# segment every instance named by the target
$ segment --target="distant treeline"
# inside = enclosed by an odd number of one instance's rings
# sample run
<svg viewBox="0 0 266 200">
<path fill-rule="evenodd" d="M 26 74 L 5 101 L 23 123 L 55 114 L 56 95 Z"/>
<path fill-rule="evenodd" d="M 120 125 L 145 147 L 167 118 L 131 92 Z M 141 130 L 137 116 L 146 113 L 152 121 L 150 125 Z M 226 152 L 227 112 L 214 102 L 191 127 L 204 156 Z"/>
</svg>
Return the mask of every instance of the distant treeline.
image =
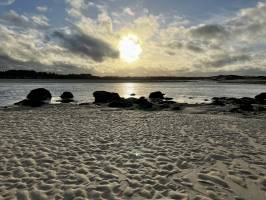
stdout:
<svg viewBox="0 0 266 200">
<path fill-rule="evenodd" d="M 246 80 L 252 79 L 253 80 L 266 81 L 266 76 L 248 76 L 228 75 L 223 75 L 208 77 L 176 77 L 172 76 L 172 77 L 161 76 L 141 77 L 126 77 L 106 76 L 104 77 L 96 76 L 89 74 L 58 74 L 50 72 L 37 72 L 33 70 L 10 70 L 6 71 L 0 71 L 0 79 L 71 79 L 94 80 L 102 80 L 125 81 L 160 81 L 187 81 L 204 80 L 223 81 Z"/>
<path fill-rule="evenodd" d="M 33 70 L 9 70 L 7 71 L 0 71 L 0 78 L 3 79 L 89 79 L 98 78 L 95 76 L 90 75 L 92 74 L 58 74 L 50 72 L 37 72 Z"/>
</svg>

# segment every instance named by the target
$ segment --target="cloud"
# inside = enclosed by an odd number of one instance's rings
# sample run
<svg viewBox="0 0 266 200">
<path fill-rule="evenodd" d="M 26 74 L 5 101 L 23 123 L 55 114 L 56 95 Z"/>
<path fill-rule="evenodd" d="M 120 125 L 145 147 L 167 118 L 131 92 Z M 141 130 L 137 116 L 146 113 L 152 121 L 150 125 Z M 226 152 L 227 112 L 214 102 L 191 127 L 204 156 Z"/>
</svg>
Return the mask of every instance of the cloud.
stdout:
<svg viewBox="0 0 266 200">
<path fill-rule="evenodd" d="M 0 17 L 0 22 L 4 23 L 10 26 L 15 26 L 25 28 L 32 28 L 39 29 L 48 28 L 49 26 L 49 22 L 48 18 L 42 15 L 38 15 L 30 17 L 23 15 L 18 14 L 16 11 L 12 10 L 9 11 L 4 14 L 4 15 Z"/>
<path fill-rule="evenodd" d="M 135 16 L 135 13 L 131 10 L 132 9 L 128 7 L 124 9 L 123 12 L 123 13 L 128 15 L 131 16 Z"/>
<path fill-rule="evenodd" d="M 38 6 L 36 7 L 37 11 L 42 12 L 47 12 L 48 11 L 48 7 L 46 6 Z"/>
<path fill-rule="evenodd" d="M 190 30 L 191 34 L 195 37 L 206 39 L 223 39 L 228 37 L 229 36 L 229 32 L 221 25 L 217 24 L 209 24 L 205 25 L 201 25 L 197 27 L 193 28 Z"/>
<path fill-rule="evenodd" d="M 75 73 L 73 74 L 84 73 L 92 73 L 89 69 L 77 67 L 77 66 L 69 64 L 66 64 L 62 62 L 58 62 L 51 64 L 53 65 L 43 64 L 39 62 L 25 61 L 17 60 L 9 56 L 0 54 L 0 71 L 13 70 L 11 69 L 18 70 L 32 70 L 46 72 L 54 72 L 64 74 Z"/>
<path fill-rule="evenodd" d="M 217 57 L 211 58 L 211 59 L 207 61 L 203 61 L 200 65 L 206 67 L 207 66 L 215 68 L 219 68 L 230 65 L 238 63 L 244 63 L 251 60 L 252 58 L 248 55 L 242 54 L 244 55 L 237 55 L 224 54 L 220 55 L 215 56 Z"/>
<path fill-rule="evenodd" d="M 0 3 L 0 5 L 3 5 L 4 6 L 13 4 L 15 1 L 16 0 L 1 0 Z"/>
<path fill-rule="evenodd" d="M 89 35 L 87 35 L 81 32 L 70 33 L 66 33 L 62 31 L 57 31 L 53 34 L 61 40 L 61 44 L 67 49 L 74 53 L 86 56 L 93 59 L 93 60 L 97 62 L 101 62 L 106 58 L 118 58 L 119 54 L 117 50 L 113 49 L 108 43 L 104 41 Z"/>
</svg>

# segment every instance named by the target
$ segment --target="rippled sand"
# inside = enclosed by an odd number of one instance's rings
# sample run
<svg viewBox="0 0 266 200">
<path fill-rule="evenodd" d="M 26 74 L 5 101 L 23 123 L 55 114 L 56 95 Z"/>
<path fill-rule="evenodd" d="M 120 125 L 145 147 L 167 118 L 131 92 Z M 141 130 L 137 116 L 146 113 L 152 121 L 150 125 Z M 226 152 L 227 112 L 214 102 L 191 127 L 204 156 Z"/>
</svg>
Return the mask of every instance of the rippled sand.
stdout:
<svg viewBox="0 0 266 200">
<path fill-rule="evenodd" d="M 183 199 L 204 200 L 211 199 L 266 200 L 266 118 L 258 119 L 219 115 L 212 115 L 182 114 L 173 111 L 149 112 L 92 108 L 84 106 L 63 106 L 58 105 L 34 109 L 0 109 L 0 199 L 11 200 L 46 200 L 63 199 L 67 200 L 98 199 L 119 199 L 123 200 L 132 199 Z"/>
</svg>

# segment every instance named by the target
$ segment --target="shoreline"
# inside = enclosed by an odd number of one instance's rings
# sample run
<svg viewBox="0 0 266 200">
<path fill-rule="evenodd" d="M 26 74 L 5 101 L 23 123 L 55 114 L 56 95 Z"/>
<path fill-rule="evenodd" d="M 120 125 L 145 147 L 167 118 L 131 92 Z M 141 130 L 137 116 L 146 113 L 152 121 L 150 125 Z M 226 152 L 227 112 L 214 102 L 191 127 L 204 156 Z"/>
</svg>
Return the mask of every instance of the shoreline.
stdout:
<svg viewBox="0 0 266 200">
<path fill-rule="evenodd" d="M 187 83 L 194 82 L 210 82 L 220 84 L 259 84 L 264 85 L 266 84 L 266 80 L 249 79 L 229 80 L 218 80 L 198 79 L 188 79 L 174 80 L 168 79 L 170 80 L 164 79 L 153 79 L 149 80 L 141 79 L 126 79 L 128 78 L 122 79 L 12 79 L 14 78 L 6 79 L 1 79 L 0 77 L 0 82 L 6 83 L 6 82 L 25 83 L 54 83 L 184 83 L 189 82 Z"/>
</svg>

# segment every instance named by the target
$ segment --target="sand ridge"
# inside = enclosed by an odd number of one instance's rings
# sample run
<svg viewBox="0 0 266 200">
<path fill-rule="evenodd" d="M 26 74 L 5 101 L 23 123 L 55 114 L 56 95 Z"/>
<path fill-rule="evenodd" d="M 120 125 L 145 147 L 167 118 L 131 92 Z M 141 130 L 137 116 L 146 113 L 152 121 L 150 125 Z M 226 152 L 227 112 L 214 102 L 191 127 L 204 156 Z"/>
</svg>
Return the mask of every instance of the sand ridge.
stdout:
<svg viewBox="0 0 266 200">
<path fill-rule="evenodd" d="M 41 108 L 31 109 L 0 109 L 0 199 L 11 200 L 56 200 L 63 199 L 68 200 L 97 199 L 102 200 L 123 199 L 191 199 L 195 200 L 224 199 L 247 200 L 252 199 L 261 200 L 266 199 L 266 119 L 241 118 L 232 116 L 218 115 L 181 114 L 177 112 L 162 111 L 158 112 L 148 112 L 110 109 L 92 108 L 88 106 L 65 105 L 52 105 Z"/>
</svg>

